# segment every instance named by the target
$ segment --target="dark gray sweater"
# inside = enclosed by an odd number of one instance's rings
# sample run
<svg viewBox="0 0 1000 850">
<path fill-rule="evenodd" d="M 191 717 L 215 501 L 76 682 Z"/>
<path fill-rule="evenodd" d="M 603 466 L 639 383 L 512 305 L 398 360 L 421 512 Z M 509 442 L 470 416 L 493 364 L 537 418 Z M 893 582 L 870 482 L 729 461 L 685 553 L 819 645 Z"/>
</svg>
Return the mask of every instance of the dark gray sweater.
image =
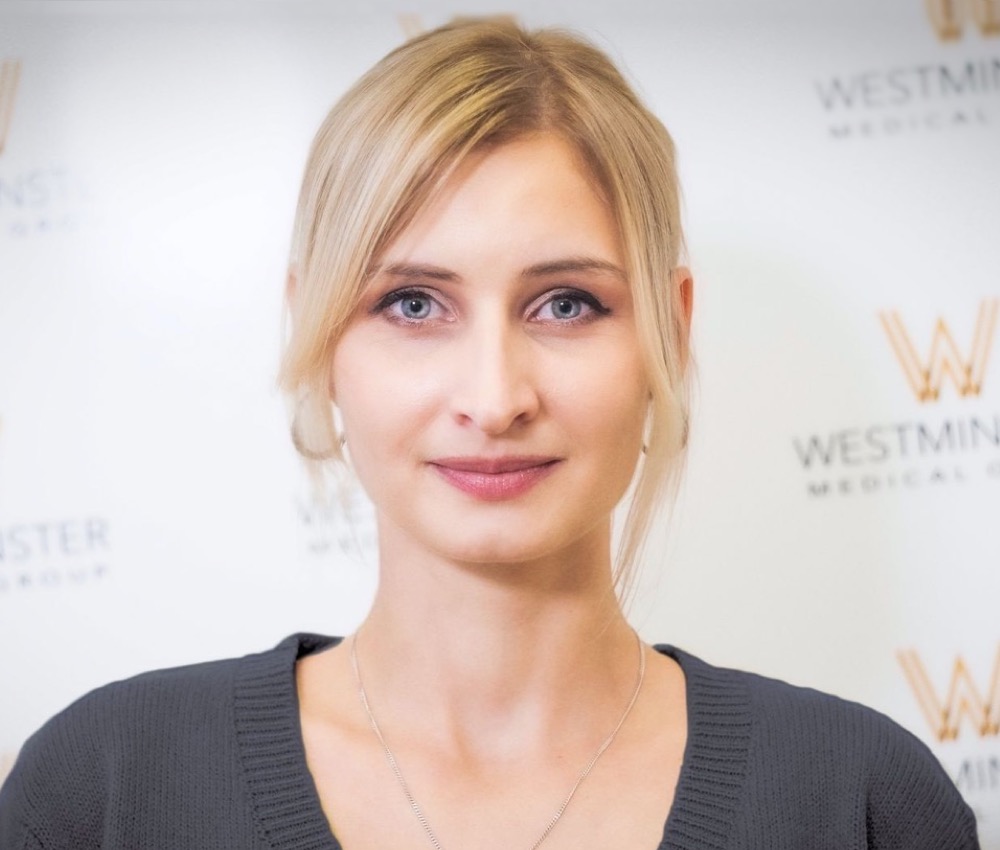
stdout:
<svg viewBox="0 0 1000 850">
<path fill-rule="evenodd" d="M 150 673 L 97 689 L 54 718 L 28 741 L 0 794 L 0 850 L 341 850 L 323 815 L 304 757 L 294 679 L 295 659 L 336 643 L 336 638 L 297 634 L 264 654 Z M 862 706 L 751 674 L 715 668 L 679 650 L 661 645 L 658 650 L 678 660 L 686 675 L 689 721 L 688 740 L 678 787 L 659 850 L 977 850 L 975 819 L 927 747 L 886 717 Z"/>
</svg>

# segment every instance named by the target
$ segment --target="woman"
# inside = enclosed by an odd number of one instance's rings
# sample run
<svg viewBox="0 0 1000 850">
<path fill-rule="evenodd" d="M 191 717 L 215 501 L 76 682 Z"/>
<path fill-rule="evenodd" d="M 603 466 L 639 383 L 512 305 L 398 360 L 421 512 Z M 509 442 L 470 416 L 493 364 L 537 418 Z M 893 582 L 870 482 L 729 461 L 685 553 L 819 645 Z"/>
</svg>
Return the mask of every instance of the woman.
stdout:
<svg viewBox="0 0 1000 850">
<path fill-rule="evenodd" d="M 815 692 L 708 665 L 675 648 L 643 646 L 618 606 L 655 505 L 678 467 L 688 428 L 685 386 L 693 282 L 684 266 L 672 142 L 604 56 L 575 37 L 488 21 L 449 26 L 413 40 L 384 58 L 334 108 L 314 141 L 301 196 L 288 292 L 292 328 L 281 383 L 295 401 L 295 443 L 313 465 L 347 459 L 377 507 L 380 587 L 362 628 L 345 640 L 300 634 L 257 656 L 149 674 L 96 691 L 57 717 L 28 743 L 0 799 L 0 847 L 11 848 L 538 848 L 897 848 L 937 850 L 978 847 L 972 815 L 926 748 L 880 714 Z M 632 488 L 617 564 L 612 559 L 612 511 Z"/>
</svg>

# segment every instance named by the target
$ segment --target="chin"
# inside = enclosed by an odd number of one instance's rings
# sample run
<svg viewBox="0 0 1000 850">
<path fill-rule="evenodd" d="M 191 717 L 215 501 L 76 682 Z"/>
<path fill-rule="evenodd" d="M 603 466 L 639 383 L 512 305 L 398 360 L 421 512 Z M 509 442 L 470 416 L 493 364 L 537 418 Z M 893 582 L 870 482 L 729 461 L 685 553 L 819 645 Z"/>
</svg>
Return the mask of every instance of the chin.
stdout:
<svg viewBox="0 0 1000 850">
<path fill-rule="evenodd" d="M 483 566 L 510 567 L 530 564 L 578 549 L 589 536 L 586 525 L 567 524 L 562 528 L 549 520 L 543 521 L 537 514 L 532 518 L 516 517 L 500 523 L 456 522 L 447 528 L 442 528 L 434 541 L 427 541 L 433 549 L 452 562 Z M 462 535 L 455 534 L 456 528 L 462 529 Z"/>
<path fill-rule="evenodd" d="M 544 547 L 527 546 L 523 540 L 513 541 L 508 533 L 508 540 L 477 539 L 466 541 L 451 540 L 437 548 L 445 558 L 454 562 L 480 566 L 493 566 L 498 567 L 515 566 L 532 562 L 553 553 Z"/>
</svg>

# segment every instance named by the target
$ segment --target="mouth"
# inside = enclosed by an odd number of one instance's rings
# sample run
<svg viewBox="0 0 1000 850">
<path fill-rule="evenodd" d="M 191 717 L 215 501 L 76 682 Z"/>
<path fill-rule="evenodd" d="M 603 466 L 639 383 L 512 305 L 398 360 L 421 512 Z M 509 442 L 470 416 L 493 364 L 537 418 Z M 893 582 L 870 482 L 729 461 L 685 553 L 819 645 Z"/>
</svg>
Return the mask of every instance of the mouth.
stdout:
<svg viewBox="0 0 1000 850">
<path fill-rule="evenodd" d="M 448 483 L 465 493 L 483 501 L 501 501 L 515 498 L 525 493 L 550 474 L 562 459 L 549 456 L 508 456 L 495 458 L 465 457 L 441 458 L 430 462 L 430 466 Z"/>
</svg>

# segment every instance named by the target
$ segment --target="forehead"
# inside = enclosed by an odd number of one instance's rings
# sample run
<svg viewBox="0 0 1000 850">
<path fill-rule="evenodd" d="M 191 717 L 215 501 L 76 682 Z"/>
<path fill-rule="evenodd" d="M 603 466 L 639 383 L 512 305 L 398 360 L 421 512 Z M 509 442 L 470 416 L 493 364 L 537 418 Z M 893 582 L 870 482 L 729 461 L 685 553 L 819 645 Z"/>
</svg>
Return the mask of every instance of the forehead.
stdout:
<svg viewBox="0 0 1000 850">
<path fill-rule="evenodd" d="M 620 238 L 614 215 L 590 169 L 585 164 L 582 155 L 568 142 L 554 133 L 523 137 L 475 152 L 462 160 L 431 200 L 420 208 L 399 235 L 383 251 L 378 265 L 403 261 L 432 261 L 430 254 L 442 254 L 457 261 L 470 261 L 475 254 L 490 254 L 501 260 L 517 255 L 518 260 L 531 264 L 550 261 L 556 256 L 592 255 L 610 263 L 621 264 Z"/>
</svg>

